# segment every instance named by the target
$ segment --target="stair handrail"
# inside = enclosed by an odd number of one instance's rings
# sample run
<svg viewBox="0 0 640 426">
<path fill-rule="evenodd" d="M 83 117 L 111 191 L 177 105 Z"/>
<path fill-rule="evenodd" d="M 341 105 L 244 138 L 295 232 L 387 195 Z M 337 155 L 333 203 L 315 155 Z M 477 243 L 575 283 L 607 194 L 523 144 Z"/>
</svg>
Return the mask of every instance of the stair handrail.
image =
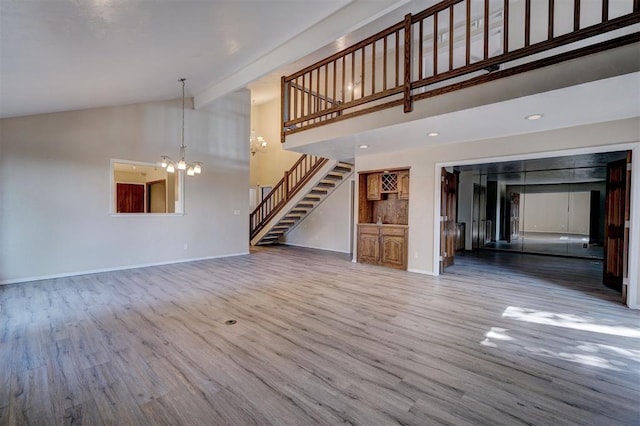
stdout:
<svg viewBox="0 0 640 426">
<path fill-rule="evenodd" d="M 272 189 L 256 208 L 250 214 L 250 239 L 253 239 L 264 227 L 284 206 L 318 171 L 329 159 L 312 155 L 303 154 L 290 169 L 284 172 L 284 176 Z"/>
</svg>

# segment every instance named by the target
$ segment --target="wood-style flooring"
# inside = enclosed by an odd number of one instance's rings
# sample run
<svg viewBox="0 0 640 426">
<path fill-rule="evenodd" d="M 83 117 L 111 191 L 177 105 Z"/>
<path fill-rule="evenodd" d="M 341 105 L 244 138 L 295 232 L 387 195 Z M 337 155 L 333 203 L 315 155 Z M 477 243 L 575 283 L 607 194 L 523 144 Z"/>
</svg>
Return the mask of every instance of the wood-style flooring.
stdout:
<svg viewBox="0 0 640 426">
<path fill-rule="evenodd" d="M 252 255 L 51 280 L 0 287 L 0 425 L 99 424 L 284 425 L 339 424 L 563 425 L 568 424 L 625 425 L 640 424 L 640 313 L 620 305 L 618 294 L 597 284 L 598 262 L 567 258 L 564 268 L 547 257 L 510 254 L 458 257 L 446 275 L 434 277 L 351 262 L 345 255 L 282 246 L 257 249 Z"/>
</svg>

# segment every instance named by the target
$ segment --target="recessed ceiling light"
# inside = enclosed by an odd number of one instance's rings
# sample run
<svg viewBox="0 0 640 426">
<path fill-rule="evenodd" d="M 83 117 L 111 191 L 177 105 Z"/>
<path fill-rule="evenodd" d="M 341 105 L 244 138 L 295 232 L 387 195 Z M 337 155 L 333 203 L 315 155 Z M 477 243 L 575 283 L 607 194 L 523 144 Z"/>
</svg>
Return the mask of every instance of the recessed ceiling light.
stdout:
<svg viewBox="0 0 640 426">
<path fill-rule="evenodd" d="M 359 148 L 362 149 L 367 149 L 369 146 L 365 144 L 361 145 L 359 145 Z"/>
<path fill-rule="evenodd" d="M 429 135 L 427 136 L 434 137 L 439 135 L 439 132 L 431 132 L 427 134 Z"/>
<path fill-rule="evenodd" d="M 537 120 L 542 118 L 543 116 L 543 114 L 534 114 L 524 117 L 528 120 Z"/>
</svg>

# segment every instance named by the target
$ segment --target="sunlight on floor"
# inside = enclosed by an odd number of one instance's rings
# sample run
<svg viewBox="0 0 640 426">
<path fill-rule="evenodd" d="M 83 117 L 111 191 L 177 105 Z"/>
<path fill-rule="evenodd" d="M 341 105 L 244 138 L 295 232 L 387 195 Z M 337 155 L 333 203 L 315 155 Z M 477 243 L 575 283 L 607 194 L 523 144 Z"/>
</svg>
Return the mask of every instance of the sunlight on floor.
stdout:
<svg viewBox="0 0 640 426">
<path fill-rule="evenodd" d="M 577 315 L 547 312 L 524 308 L 510 306 L 503 312 L 502 317 L 538 324 L 548 325 L 567 328 L 577 330 L 587 331 L 625 337 L 640 338 L 640 328 L 634 328 L 618 326 L 596 324 L 593 319 L 581 317 Z"/>
<path fill-rule="evenodd" d="M 510 347 L 519 352 L 524 350 L 530 354 L 580 364 L 586 366 L 619 371 L 629 368 L 629 364 L 639 364 L 636 368 L 640 367 L 640 350 L 632 349 L 592 342 L 584 341 L 572 342 L 567 339 L 568 347 L 563 352 L 542 347 L 545 342 L 535 338 L 533 343 L 531 336 L 517 337 L 508 335 L 510 329 L 498 327 L 491 327 L 480 343 L 484 347 L 506 350 Z M 503 312 L 502 317 L 519 321 L 524 321 L 532 323 L 612 335 L 621 337 L 640 338 L 640 329 L 627 327 L 596 324 L 594 319 L 576 315 L 547 312 L 511 306 Z M 630 362 L 620 362 L 619 357 L 624 358 Z M 636 342 L 632 343 L 637 346 Z"/>
</svg>

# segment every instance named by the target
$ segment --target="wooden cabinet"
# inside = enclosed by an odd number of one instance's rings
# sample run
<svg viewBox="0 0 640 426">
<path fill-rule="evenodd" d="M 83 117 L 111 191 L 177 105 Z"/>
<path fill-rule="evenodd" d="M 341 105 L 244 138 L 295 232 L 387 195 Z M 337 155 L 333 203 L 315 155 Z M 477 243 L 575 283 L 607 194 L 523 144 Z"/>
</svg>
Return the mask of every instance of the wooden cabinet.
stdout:
<svg viewBox="0 0 640 426">
<path fill-rule="evenodd" d="M 380 260 L 380 256 L 379 227 L 376 225 L 359 225 L 358 252 L 358 258 L 359 262 L 366 263 L 378 264 Z"/>
<path fill-rule="evenodd" d="M 362 263 L 376 264 L 399 269 L 407 269 L 407 264 L 408 229 L 406 226 L 392 225 L 384 225 L 360 224 L 358 232 L 358 261 Z"/>
<path fill-rule="evenodd" d="M 398 199 L 409 199 L 409 171 L 398 172 Z"/>
<path fill-rule="evenodd" d="M 384 266 L 392 267 L 400 269 L 407 269 L 407 228 L 389 227 L 382 226 L 380 229 L 380 246 L 381 256 L 380 263 Z"/>
<path fill-rule="evenodd" d="M 367 200 L 381 200 L 381 183 L 380 179 L 381 175 L 377 173 L 367 175 Z"/>
<path fill-rule="evenodd" d="M 408 226 L 409 188 L 409 168 L 403 168 L 386 170 L 377 170 L 360 173 L 358 181 L 358 213 L 357 258 L 358 262 L 379 265 L 407 270 L 408 258 Z"/>
</svg>

